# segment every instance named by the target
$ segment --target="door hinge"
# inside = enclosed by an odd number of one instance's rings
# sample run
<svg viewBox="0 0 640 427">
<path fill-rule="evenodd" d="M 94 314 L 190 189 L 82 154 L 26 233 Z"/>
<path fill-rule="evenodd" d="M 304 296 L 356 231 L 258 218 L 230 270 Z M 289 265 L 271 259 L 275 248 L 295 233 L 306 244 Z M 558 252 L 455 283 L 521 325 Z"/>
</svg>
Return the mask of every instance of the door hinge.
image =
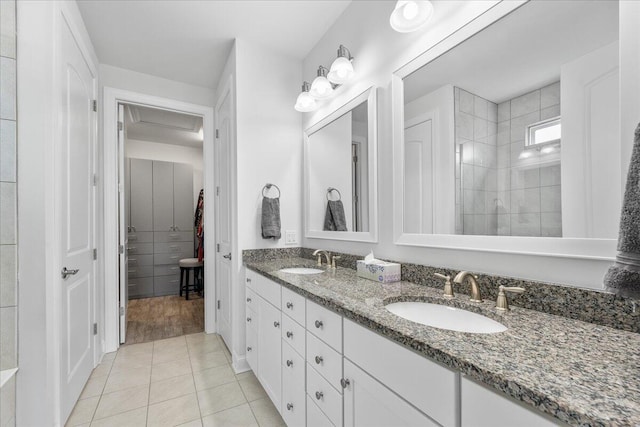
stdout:
<svg viewBox="0 0 640 427">
<path fill-rule="evenodd" d="M 220 244 L 216 244 L 216 252 L 220 252 Z"/>
<path fill-rule="evenodd" d="M 95 112 L 97 112 L 97 100 L 93 100 L 92 103 L 92 110 Z"/>
<path fill-rule="evenodd" d="M 125 308 L 122 306 L 120 306 L 119 311 L 120 316 L 124 316 L 125 314 Z"/>
<path fill-rule="evenodd" d="M 119 245 L 119 254 L 123 254 L 124 252 L 124 245 Z"/>
<path fill-rule="evenodd" d="M 94 248 L 92 252 L 93 260 L 97 260 L 97 248 Z"/>
<path fill-rule="evenodd" d="M 219 137 L 219 129 L 216 129 L 215 132 L 215 138 L 218 139 Z"/>
<path fill-rule="evenodd" d="M 119 121 L 118 124 L 118 131 L 123 131 L 124 125 L 122 124 L 124 123 Z"/>
<path fill-rule="evenodd" d="M 219 196 L 220 192 L 220 188 L 218 185 L 216 188 L 216 196 Z"/>
<path fill-rule="evenodd" d="M 93 335 L 97 335 L 98 333 L 98 323 L 94 323 L 93 326 Z"/>
<path fill-rule="evenodd" d="M 217 309 L 220 309 L 221 305 L 221 301 L 219 300 L 217 300 Z"/>
<path fill-rule="evenodd" d="M 96 186 L 98 182 L 98 176 L 97 174 L 93 174 L 93 186 Z"/>
<path fill-rule="evenodd" d="M 353 156 L 353 162 L 356 163 L 358 162 L 358 156 Z"/>
</svg>

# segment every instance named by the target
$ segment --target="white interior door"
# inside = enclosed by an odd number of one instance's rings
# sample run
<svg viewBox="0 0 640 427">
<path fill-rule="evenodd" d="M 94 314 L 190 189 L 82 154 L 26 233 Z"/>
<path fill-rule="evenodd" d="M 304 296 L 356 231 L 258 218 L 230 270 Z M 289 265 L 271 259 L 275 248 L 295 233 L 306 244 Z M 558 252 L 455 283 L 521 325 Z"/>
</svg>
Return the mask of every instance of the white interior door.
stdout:
<svg viewBox="0 0 640 427">
<path fill-rule="evenodd" d="M 82 390 L 94 366 L 93 300 L 94 286 L 93 250 L 94 246 L 93 225 L 93 158 L 95 115 L 92 108 L 94 96 L 94 77 L 84 58 L 70 29 L 66 24 L 61 24 L 60 43 L 60 116 L 59 155 L 56 167 L 58 184 L 56 197 L 58 209 L 56 220 L 59 232 L 60 304 L 60 390 L 61 420 L 66 420 Z"/>
<path fill-rule="evenodd" d="M 128 243 L 128 238 L 126 214 L 127 205 L 125 201 L 127 192 L 125 175 L 124 124 L 124 105 L 118 104 L 118 154 L 119 210 L 119 246 L 120 250 L 119 261 L 119 291 L 120 323 L 120 344 L 126 341 L 127 308 L 128 300 L 128 257 L 127 253 Z"/>
<path fill-rule="evenodd" d="M 218 328 L 218 332 L 222 337 L 230 349 L 231 347 L 231 294 L 232 270 L 231 266 L 232 246 L 231 191 L 231 107 L 230 92 L 227 91 L 216 107 L 216 112 L 218 135 L 215 146 L 216 172 L 216 199 L 215 204 L 217 249 L 215 254 L 216 270 L 216 286 L 217 308 L 216 316 Z"/>
</svg>

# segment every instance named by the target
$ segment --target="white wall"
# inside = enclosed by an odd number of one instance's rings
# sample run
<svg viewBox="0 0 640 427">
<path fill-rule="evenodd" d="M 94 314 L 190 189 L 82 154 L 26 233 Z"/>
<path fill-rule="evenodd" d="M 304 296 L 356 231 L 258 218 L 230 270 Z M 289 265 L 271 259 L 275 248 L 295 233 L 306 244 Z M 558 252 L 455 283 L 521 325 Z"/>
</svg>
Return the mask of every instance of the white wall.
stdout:
<svg viewBox="0 0 640 427">
<path fill-rule="evenodd" d="M 161 161 L 190 164 L 193 168 L 194 212 L 200 191 L 204 186 L 203 176 L 203 156 L 202 149 L 175 145 L 130 139 L 125 139 L 125 157 Z"/>
<path fill-rule="evenodd" d="M 396 33 L 387 24 L 395 1 L 357 2 L 352 3 L 303 61 L 303 77 L 308 80 L 314 77 L 318 64 L 330 65 L 339 44 L 347 45 L 355 58 L 353 63 L 357 73 L 356 81 L 338 89 L 335 97 L 323 104 L 317 112 L 304 114 L 303 129 L 307 128 L 370 86 L 379 86 L 378 118 L 379 158 L 378 183 L 381 202 L 379 206 L 379 242 L 375 244 L 303 238 L 303 246 L 361 254 L 365 254 L 373 247 L 377 255 L 402 261 L 517 277 L 601 289 L 603 275 L 611 262 L 604 260 L 589 260 L 519 254 L 404 246 L 394 245 L 393 226 L 393 203 L 389 203 L 393 194 L 391 80 L 392 73 L 431 47 L 453 31 L 498 2 L 434 2 L 435 14 L 428 30 L 407 34 Z M 622 2 L 620 13 L 621 21 L 629 22 L 620 28 L 630 34 L 639 31 L 630 22 L 631 17 L 638 16 L 637 6 Z M 623 62 L 621 72 L 631 82 L 633 73 L 638 74 L 638 61 L 627 61 L 626 75 Z M 638 44 L 629 42 L 628 47 L 628 53 L 638 54 Z M 637 94 L 627 102 L 637 107 Z M 633 13 L 623 14 L 633 8 Z"/>
</svg>

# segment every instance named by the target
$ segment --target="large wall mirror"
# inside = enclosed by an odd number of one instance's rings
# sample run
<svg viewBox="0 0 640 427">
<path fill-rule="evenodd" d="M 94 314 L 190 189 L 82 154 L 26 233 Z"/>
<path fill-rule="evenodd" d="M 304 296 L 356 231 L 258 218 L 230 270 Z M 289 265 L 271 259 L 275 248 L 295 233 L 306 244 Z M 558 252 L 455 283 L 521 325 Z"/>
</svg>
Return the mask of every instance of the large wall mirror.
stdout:
<svg viewBox="0 0 640 427">
<path fill-rule="evenodd" d="M 489 250 L 604 257 L 614 256 L 622 196 L 620 114 L 618 1 L 530 1 L 504 14 L 473 34 L 458 34 L 456 45 L 437 46 L 422 66 L 408 65 L 394 75 L 394 147 L 395 231 L 397 243 Z M 625 135 L 631 144 L 633 134 Z"/>
<path fill-rule="evenodd" d="M 376 92 L 374 88 L 369 89 L 305 131 L 305 237 L 374 242 L 377 238 L 377 180 L 376 167 L 377 163 L 376 120 Z"/>
</svg>

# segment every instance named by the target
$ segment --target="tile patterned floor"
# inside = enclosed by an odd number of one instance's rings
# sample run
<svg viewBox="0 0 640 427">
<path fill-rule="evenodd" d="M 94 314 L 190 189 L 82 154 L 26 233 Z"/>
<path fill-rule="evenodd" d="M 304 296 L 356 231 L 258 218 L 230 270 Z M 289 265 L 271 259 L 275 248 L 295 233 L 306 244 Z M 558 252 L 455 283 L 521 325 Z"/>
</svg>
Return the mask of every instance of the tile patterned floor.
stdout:
<svg viewBox="0 0 640 427">
<path fill-rule="evenodd" d="M 278 427 L 286 425 L 252 372 L 235 375 L 230 365 L 230 354 L 219 335 L 198 333 L 151 342 L 122 346 L 117 352 L 107 354 L 100 365 L 95 368 L 65 426 L 109 426 L 120 427 L 149 426 L 216 427 Z"/>
</svg>

